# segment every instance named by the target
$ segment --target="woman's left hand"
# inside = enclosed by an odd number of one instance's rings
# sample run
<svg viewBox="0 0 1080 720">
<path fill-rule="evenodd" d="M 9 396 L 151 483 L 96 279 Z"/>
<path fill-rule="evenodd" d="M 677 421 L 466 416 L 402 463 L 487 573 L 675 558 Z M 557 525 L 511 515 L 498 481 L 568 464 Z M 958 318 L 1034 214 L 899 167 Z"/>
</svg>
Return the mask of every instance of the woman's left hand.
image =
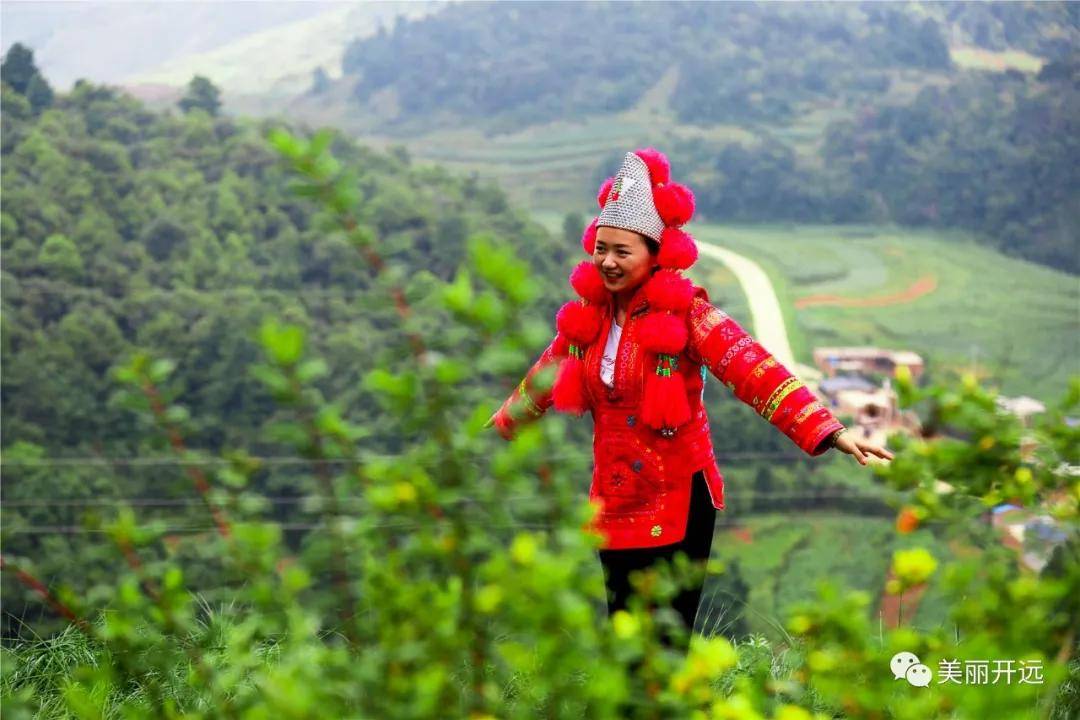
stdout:
<svg viewBox="0 0 1080 720">
<path fill-rule="evenodd" d="M 834 446 L 835 448 L 853 456 L 864 466 L 868 463 L 867 455 L 872 454 L 891 461 L 895 457 L 891 452 L 870 442 L 856 438 L 852 432 L 844 431 L 836 438 Z"/>
</svg>

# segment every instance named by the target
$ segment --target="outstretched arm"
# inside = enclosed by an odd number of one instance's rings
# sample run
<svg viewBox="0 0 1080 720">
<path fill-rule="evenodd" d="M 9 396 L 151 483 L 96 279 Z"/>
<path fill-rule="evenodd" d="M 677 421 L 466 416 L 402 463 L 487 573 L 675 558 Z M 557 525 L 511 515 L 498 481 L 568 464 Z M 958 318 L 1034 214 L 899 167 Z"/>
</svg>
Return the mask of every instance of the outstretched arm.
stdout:
<svg viewBox="0 0 1080 720">
<path fill-rule="evenodd" d="M 519 427 L 530 423 L 541 417 L 552 404 L 552 393 L 550 380 L 554 380 L 554 372 L 561 359 L 556 349 L 562 340 L 557 335 L 529 370 L 510 395 L 487 422 L 484 427 L 489 427 L 494 425 L 503 438 L 510 441 Z M 546 388 L 539 385 L 537 375 L 547 367 L 551 367 L 551 374 Z"/>
<path fill-rule="evenodd" d="M 809 455 L 816 457 L 832 447 L 832 435 L 845 427 L 814 394 L 790 371 L 743 329 L 734 319 L 701 296 L 693 298 L 689 313 L 690 346 L 713 375 L 732 391 L 739 400 L 749 405 Z"/>
</svg>

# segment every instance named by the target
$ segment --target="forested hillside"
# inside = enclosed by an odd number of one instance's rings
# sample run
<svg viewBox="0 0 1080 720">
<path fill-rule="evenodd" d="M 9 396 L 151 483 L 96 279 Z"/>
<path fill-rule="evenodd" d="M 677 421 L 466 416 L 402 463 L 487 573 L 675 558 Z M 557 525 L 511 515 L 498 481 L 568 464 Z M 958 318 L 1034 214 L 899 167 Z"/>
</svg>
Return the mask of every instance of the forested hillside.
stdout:
<svg viewBox="0 0 1080 720">
<path fill-rule="evenodd" d="M 121 409 L 108 409 L 107 367 L 134 347 L 155 347 L 180 361 L 183 382 L 178 389 L 192 404 L 192 413 L 211 422 L 197 440 L 217 446 L 249 438 L 263 406 L 251 391 L 251 380 L 236 374 L 252 351 L 250 331 L 265 312 L 283 313 L 314 328 L 314 341 L 335 360 L 327 391 L 353 408 L 366 403 L 355 387 L 357 373 L 378 352 L 378 333 L 392 324 L 390 310 L 365 303 L 370 278 L 358 253 L 342 238 L 313 243 L 321 233 L 307 209 L 287 192 L 283 175 L 261 137 L 264 127 L 194 110 L 186 115 L 149 113 L 129 98 L 85 82 L 37 116 L 23 97 L 5 85 L 3 122 L 4 392 L 5 445 L 25 439 L 64 452 L 111 451 L 131 438 Z M 365 221 L 378 237 L 383 256 L 422 298 L 427 274 L 447 279 L 462 257 L 465 236 L 486 230 L 514 245 L 535 266 L 538 278 L 555 278 L 569 250 L 509 207 L 499 189 L 438 171 L 412 168 L 405 153 L 382 154 L 339 140 L 333 150 L 356 173 L 356 190 L 365 198 Z"/>
<path fill-rule="evenodd" d="M 1080 12 L 1069 3 L 839 4 L 755 3 L 463 3 L 350 44 L 343 59 L 343 80 L 314 91 L 301 112 L 348 92 L 350 102 L 337 118 L 354 133 L 409 137 L 418 155 L 488 172 L 503 180 L 512 196 L 541 210 L 564 210 L 609 174 L 628 145 L 663 145 L 697 191 L 701 216 L 716 221 L 868 222 L 968 229 L 1000 251 L 1073 272 L 1080 271 L 1076 234 L 1080 213 L 1076 116 L 1080 107 L 1076 70 Z"/>
</svg>

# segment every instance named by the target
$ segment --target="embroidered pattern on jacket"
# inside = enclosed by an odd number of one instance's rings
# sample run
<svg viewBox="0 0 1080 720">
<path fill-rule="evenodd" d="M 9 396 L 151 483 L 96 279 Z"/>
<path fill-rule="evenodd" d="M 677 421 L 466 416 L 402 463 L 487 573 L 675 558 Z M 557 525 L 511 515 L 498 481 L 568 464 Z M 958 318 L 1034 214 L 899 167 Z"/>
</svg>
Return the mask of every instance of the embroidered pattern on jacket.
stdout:
<svg viewBox="0 0 1080 720">
<path fill-rule="evenodd" d="M 762 411 L 762 415 L 771 421 L 773 415 L 778 407 L 787 396 L 804 385 L 796 376 L 792 376 L 785 379 L 777 388 L 769 399 Z"/>
</svg>

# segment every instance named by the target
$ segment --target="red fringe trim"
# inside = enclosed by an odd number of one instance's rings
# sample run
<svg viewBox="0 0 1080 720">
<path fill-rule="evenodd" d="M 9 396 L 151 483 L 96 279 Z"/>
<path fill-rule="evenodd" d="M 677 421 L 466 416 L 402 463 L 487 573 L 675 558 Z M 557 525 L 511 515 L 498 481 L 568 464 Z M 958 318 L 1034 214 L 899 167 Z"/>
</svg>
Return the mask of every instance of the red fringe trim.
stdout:
<svg viewBox="0 0 1080 720">
<path fill-rule="evenodd" d="M 674 429 L 688 422 L 691 416 L 685 385 L 682 375 L 676 370 L 669 376 L 652 374 L 646 380 L 642 408 L 642 418 L 645 423 L 656 430 L 667 428 Z"/>
</svg>

